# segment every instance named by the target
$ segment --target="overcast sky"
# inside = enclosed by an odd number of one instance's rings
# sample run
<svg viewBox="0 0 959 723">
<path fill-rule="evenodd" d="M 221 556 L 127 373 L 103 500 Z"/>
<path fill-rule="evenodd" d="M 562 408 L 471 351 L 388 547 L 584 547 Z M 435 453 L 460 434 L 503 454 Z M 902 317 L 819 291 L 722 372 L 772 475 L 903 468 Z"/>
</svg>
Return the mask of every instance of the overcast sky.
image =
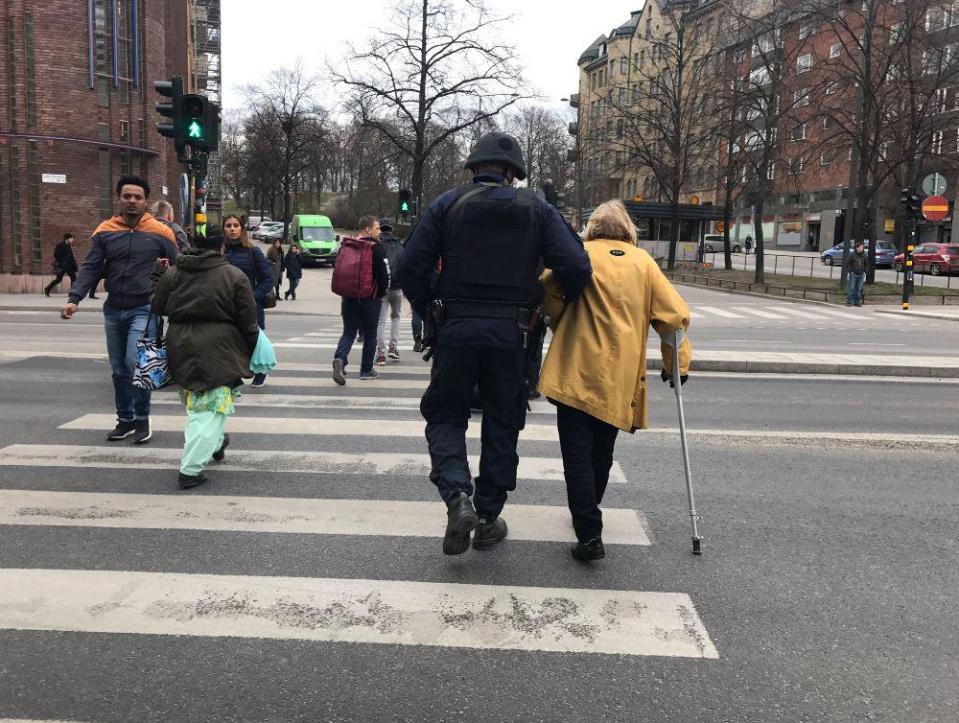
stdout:
<svg viewBox="0 0 959 723">
<path fill-rule="evenodd" d="M 325 56 L 332 61 L 343 56 L 343 40 L 362 41 L 386 20 L 388 0 L 226 0 L 222 3 L 224 104 L 227 109 L 242 107 L 242 97 L 237 90 L 243 85 L 257 82 L 272 69 L 295 64 L 298 58 L 319 73 L 323 72 Z M 517 47 L 527 80 L 538 92 L 555 101 L 576 91 L 578 82 L 577 58 L 598 35 L 607 33 L 627 20 L 631 11 L 642 8 L 643 0 L 490 0 L 490 7 L 501 12 L 508 10 L 516 19 L 503 29 L 505 40 Z"/>
</svg>

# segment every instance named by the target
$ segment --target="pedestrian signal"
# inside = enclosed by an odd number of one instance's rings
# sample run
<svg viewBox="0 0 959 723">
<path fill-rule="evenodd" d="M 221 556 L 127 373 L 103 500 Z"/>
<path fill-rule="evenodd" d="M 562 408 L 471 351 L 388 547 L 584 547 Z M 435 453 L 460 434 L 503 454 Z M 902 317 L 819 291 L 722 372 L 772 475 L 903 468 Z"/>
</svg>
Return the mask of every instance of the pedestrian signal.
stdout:
<svg viewBox="0 0 959 723">
<path fill-rule="evenodd" d="M 399 193 L 398 204 L 399 213 L 404 217 L 404 219 L 408 218 L 412 210 L 412 193 L 407 189 L 400 189 Z"/>
</svg>

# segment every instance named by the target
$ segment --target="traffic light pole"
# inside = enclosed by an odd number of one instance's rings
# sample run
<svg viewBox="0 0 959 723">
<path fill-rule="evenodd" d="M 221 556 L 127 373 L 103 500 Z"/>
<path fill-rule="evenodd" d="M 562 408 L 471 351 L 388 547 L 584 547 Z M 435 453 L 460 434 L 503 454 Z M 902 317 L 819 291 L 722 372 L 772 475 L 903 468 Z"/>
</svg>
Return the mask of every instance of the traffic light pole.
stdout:
<svg viewBox="0 0 959 723">
<path fill-rule="evenodd" d="M 206 208 L 207 175 L 208 165 L 208 154 L 204 152 L 194 152 L 190 166 L 192 198 L 191 197 L 194 219 L 194 233 L 198 236 L 205 236 L 207 223 Z"/>
<path fill-rule="evenodd" d="M 914 279 L 914 269 L 913 254 L 918 234 L 918 225 L 913 218 L 909 239 L 906 246 L 904 258 L 904 271 L 902 301 L 902 310 L 908 310 L 910 305 L 910 297 L 913 291 Z"/>
</svg>

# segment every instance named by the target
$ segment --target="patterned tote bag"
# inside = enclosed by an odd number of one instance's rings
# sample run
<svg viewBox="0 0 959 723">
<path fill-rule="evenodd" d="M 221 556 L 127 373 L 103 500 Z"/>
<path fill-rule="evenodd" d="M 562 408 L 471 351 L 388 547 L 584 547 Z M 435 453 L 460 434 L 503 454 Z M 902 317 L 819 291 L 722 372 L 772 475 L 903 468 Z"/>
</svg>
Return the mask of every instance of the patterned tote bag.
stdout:
<svg viewBox="0 0 959 723">
<path fill-rule="evenodd" d="M 155 337 L 151 339 L 147 337 L 151 324 L 148 323 L 146 332 L 136 343 L 136 353 L 137 359 L 132 384 L 139 388 L 149 390 L 158 390 L 173 382 L 168 365 L 168 355 L 164 335 L 164 324 L 162 316 L 151 314 L 151 319 L 156 319 L 156 332 Z"/>
</svg>

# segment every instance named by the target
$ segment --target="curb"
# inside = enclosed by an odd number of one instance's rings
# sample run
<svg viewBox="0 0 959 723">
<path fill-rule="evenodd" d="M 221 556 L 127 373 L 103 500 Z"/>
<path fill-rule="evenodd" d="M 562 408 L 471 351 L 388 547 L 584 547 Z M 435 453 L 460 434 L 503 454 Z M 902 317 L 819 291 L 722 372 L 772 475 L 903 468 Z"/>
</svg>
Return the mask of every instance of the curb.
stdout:
<svg viewBox="0 0 959 723">
<path fill-rule="evenodd" d="M 827 375 L 925 378 L 930 379 L 959 378 L 959 367 L 902 366 L 847 363 L 753 361 L 745 360 L 697 360 L 693 358 L 690 371 L 737 373 L 766 373 L 804 376 Z M 649 370 L 658 371 L 662 369 L 661 359 L 649 358 L 646 365 Z"/>
<path fill-rule="evenodd" d="M 875 313 L 884 314 L 934 319 L 942 321 L 959 322 L 959 316 L 951 316 L 941 315 L 933 313 L 920 311 L 921 312 L 910 310 L 906 311 L 900 310 L 875 310 Z"/>
</svg>

